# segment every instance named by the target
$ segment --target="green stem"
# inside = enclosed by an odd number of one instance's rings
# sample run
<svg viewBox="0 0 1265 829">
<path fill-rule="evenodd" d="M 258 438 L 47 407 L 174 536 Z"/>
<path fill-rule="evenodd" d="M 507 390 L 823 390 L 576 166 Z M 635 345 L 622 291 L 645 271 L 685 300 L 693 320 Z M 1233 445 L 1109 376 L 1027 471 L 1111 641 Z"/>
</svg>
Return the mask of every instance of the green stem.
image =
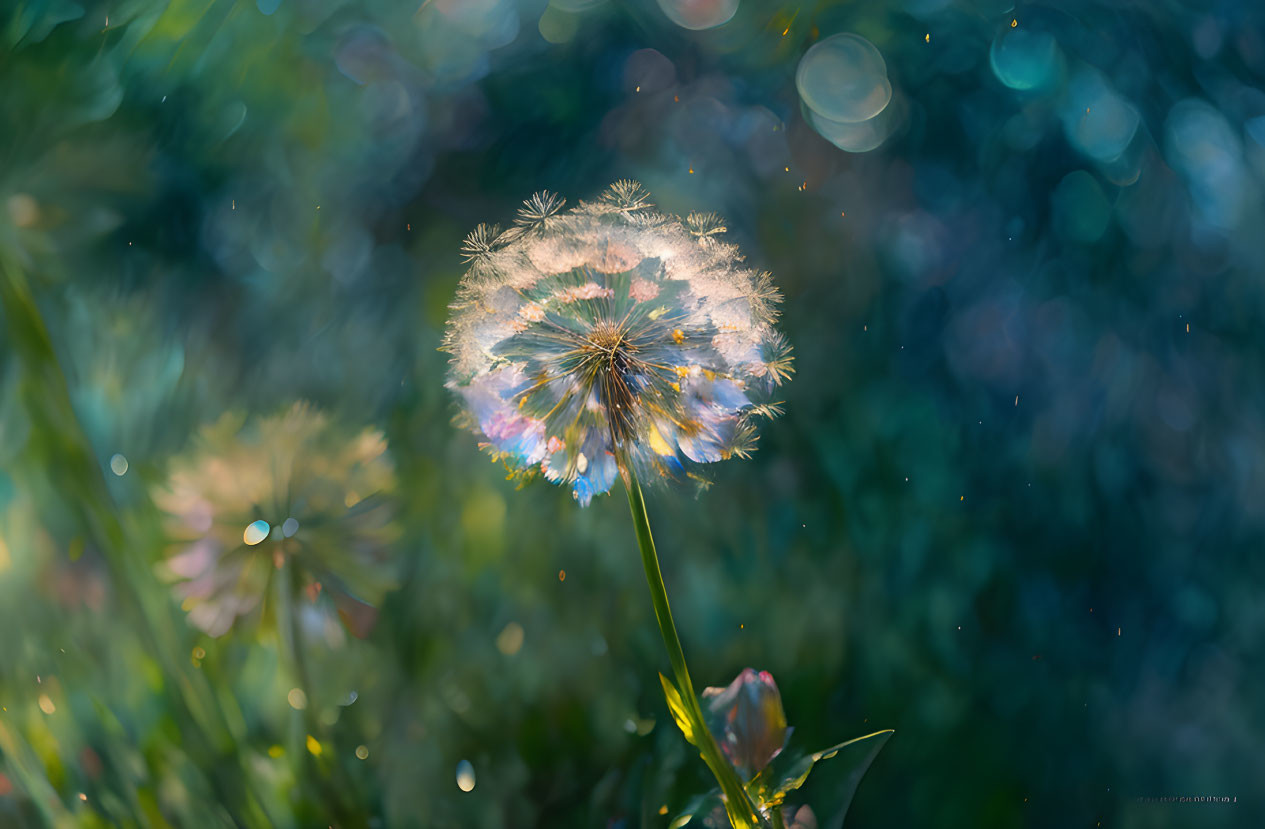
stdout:
<svg viewBox="0 0 1265 829">
<path fill-rule="evenodd" d="M 326 767 L 307 749 L 307 735 L 317 739 L 325 751 L 333 750 L 333 745 L 317 715 L 319 710 L 302 640 L 299 597 L 303 588 L 302 573 L 288 554 L 281 568 L 279 590 L 279 613 L 285 619 L 278 619 L 278 626 L 289 657 L 295 683 L 305 698 L 303 710 L 294 712 L 300 725 L 298 732 L 292 735 L 292 751 L 302 757 L 301 763 L 313 774 L 308 782 L 318 789 L 318 795 L 329 811 L 328 817 L 336 819 L 339 826 L 363 826 L 363 816 L 346 800 L 351 790 L 351 782 L 344 778 L 337 758 L 333 758 Z M 331 774 L 324 773 L 327 767 Z"/>
<path fill-rule="evenodd" d="M 299 607 L 296 598 L 302 587 L 300 574 L 292 559 L 287 555 L 281 568 L 279 609 L 284 630 L 283 636 L 290 660 L 295 682 L 307 701 L 303 711 L 312 710 L 314 704 L 309 674 L 301 641 L 301 622 L 299 618 Z M 303 719 L 307 717 L 305 712 Z"/>
<path fill-rule="evenodd" d="M 704 761 L 715 776 L 725 797 L 728 816 L 734 829 L 752 829 L 760 825 L 759 815 L 736 772 L 724 756 L 707 726 L 691 681 L 680 640 L 674 624 L 640 485 L 629 464 L 625 464 L 628 498 L 644 568 L 660 632 L 667 651 L 678 690 L 686 707 L 686 712 Z"/>
</svg>

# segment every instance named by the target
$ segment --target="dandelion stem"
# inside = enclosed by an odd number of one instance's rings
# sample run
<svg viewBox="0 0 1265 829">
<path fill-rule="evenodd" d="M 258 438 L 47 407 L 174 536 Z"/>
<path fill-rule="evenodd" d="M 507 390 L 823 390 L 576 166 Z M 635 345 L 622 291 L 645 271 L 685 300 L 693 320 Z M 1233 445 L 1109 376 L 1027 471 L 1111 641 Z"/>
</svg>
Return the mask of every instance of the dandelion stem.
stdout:
<svg viewBox="0 0 1265 829">
<path fill-rule="evenodd" d="M 678 690 L 686 708 L 686 715 L 703 759 L 716 778 L 725 797 L 727 814 L 734 829 L 753 829 L 761 824 L 757 811 L 735 771 L 721 751 L 705 722 L 700 704 L 694 692 L 680 640 L 675 627 L 640 485 L 629 464 L 623 464 L 631 512 L 657 622 L 667 651 Z"/>
<path fill-rule="evenodd" d="M 354 807 L 349 806 L 342 795 L 348 790 L 340 772 L 341 768 L 336 758 L 332 759 L 329 767 L 337 781 L 320 779 L 327 776 L 317 753 L 310 748 L 309 739 L 317 739 L 319 744 L 328 743 L 317 715 L 317 702 L 302 642 L 299 596 L 302 590 L 302 574 L 291 557 L 287 557 L 280 570 L 279 599 L 279 612 L 283 619 L 278 619 L 278 626 L 283 630 L 282 639 L 287 648 L 296 686 L 303 693 L 304 705 L 295 714 L 301 726 L 298 733 L 293 734 L 291 751 L 302 758 L 301 762 L 313 775 L 308 782 L 316 787 L 329 812 L 328 816 L 345 825 L 363 825 L 363 821 L 357 817 Z"/>
</svg>

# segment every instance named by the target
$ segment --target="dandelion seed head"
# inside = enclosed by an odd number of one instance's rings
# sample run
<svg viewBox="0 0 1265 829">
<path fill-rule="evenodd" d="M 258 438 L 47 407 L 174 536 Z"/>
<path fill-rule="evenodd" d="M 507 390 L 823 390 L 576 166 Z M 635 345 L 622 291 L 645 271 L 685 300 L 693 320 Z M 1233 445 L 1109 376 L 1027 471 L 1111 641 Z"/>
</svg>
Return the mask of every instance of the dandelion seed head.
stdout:
<svg viewBox="0 0 1265 829">
<path fill-rule="evenodd" d="M 448 383 L 463 405 L 459 421 L 478 436 L 480 444 L 519 478 L 539 477 L 570 488 L 581 505 L 612 488 L 622 463 L 630 464 L 643 480 L 684 479 L 707 483 L 699 466 L 751 454 L 757 441 L 757 419 L 782 413 L 773 396 L 793 372 L 790 346 L 774 326 L 780 297 L 769 274 L 748 269 L 738 248 L 722 240 L 726 224 L 716 213 L 695 213 L 684 219 L 653 210 L 649 193 L 637 182 L 619 181 L 596 200 L 562 212 L 563 199 L 542 193 L 525 202 L 516 227 L 500 235 L 482 224 L 461 248 L 470 266 L 453 303 L 443 348 L 451 354 Z"/>
<path fill-rule="evenodd" d="M 182 602 L 192 624 L 214 637 L 224 634 L 241 618 L 259 611 L 277 566 L 291 562 L 315 592 L 327 594 L 346 623 L 358 635 L 367 632 L 372 607 L 395 582 L 394 566 L 388 552 L 396 531 L 388 495 L 394 484 L 394 472 L 383 435 L 374 429 L 350 433 L 305 404 L 298 404 L 280 415 L 248 419 L 229 413 L 199 432 L 195 448 L 173 461 L 169 479 L 154 492 L 156 502 L 167 514 L 166 531 L 173 545 L 158 569 Z"/>
</svg>

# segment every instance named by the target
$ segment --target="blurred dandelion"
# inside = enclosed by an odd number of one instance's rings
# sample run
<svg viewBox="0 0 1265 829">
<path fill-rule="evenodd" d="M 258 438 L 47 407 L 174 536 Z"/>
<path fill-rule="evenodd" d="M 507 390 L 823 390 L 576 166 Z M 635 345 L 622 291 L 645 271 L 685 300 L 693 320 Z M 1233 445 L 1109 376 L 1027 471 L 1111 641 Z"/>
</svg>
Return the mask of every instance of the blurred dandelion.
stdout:
<svg viewBox="0 0 1265 829">
<path fill-rule="evenodd" d="M 394 530 L 386 497 L 395 482 L 383 435 L 372 429 L 351 435 L 330 423 L 324 415 L 301 403 L 284 414 L 247 421 L 229 413 L 201 431 L 194 452 L 174 462 L 168 483 L 154 498 L 169 515 L 168 531 L 176 541 L 176 552 L 163 563 L 162 570 L 173 582 L 192 623 L 212 636 L 224 635 L 237 620 L 258 610 L 273 583 L 274 574 L 288 564 L 297 577 L 295 587 L 313 600 L 328 594 L 352 634 L 365 635 L 377 615 L 372 608 L 394 583 L 393 567 L 387 555 Z"/>
<path fill-rule="evenodd" d="M 698 466 L 753 452 L 757 438 L 757 420 L 781 411 L 771 396 L 793 371 L 789 344 L 774 327 L 780 297 L 768 274 L 746 268 L 737 248 L 719 239 L 727 228 L 716 214 L 692 214 L 685 219 L 654 211 L 647 192 L 636 182 L 618 181 L 598 200 L 562 213 L 563 199 L 545 192 L 528 199 L 510 230 L 482 224 L 464 241 L 461 254 L 470 266 L 453 305 L 444 347 L 452 356 L 448 385 L 464 403 L 463 422 L 481 438 L 481 445 L 523 480 L 539 476 L 570 489 L 582 506 L 609 490 L 622 466 L 649 480 L 687 478 L 706 483 Z"/>
</svg>

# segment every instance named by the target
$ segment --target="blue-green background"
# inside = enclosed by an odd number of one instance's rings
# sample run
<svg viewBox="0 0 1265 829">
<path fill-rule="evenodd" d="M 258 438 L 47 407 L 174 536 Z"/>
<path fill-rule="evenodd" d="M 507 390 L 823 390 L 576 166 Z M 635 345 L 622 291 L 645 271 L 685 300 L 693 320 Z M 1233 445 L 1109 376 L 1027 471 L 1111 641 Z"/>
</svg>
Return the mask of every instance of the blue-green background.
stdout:
<svg viewBox="0 0 1265 829">
<path fill-rule="evenodd" d="M 697 684 L 721 685 L 748 665 L 776 676 L 797 744 L 813 749 L 886 726 L 898 730 L 861 784 L 848 827 L 1250 827 L 1265 824 L 1265 564 L 1265 302 L 1265 16 L 1255 3 L 766 2 L 745 0 L 728 24 L 698 33 L 675 26 L 654 2 L 298 0 L 8 0 L 0 17 L 0 599 L 0 825 L 222 825 L 249 818 L 242 779 L 258 785 L 268 822 L 327 825 L 293 749 L 275 638 L 243 630 L 214 641 L 192 629 L 152 571 L 164 548 L 150 494 L 197 428 L 229 410 L 268 415 L 307 399 L 354 432 L 371 425 L 385 431 L 399 474 L 402 580 L 372 635 L 318 658 L 317 680 L 329 696 L 356 690 L 323 752 L 364 821 L 391 827 L 652 827 L 708 781 L 668 719 L 655 671 L 666 669 L 624 501 L 618 492 L 583 509 L 543 482 L 518 492 L 452 423 L 439 337 L 461 270 L 457 247 L 477 222 L 505 222 L 534 190 L 590 199 L 615 178 L 639 178 L 664 210 L 717 210 L 753 266 L 774 271 L 798 370 L 752 461 L 722 464 L 709 492 L 656 491 L 649 499 L 668 586 Z M 856 155 L 835 148 L 804 123 L 794 71 L 810 45 L 840 31 L 861 33 L 880 49 L 906 117 L 882 147 Z M 220 743 L 196 745 L 178 688 L 192 680 L 225 715 Z M 1078 114 L 1103 102 L 1138 115 L 1119 160 Z M 1000 68 L 989 50 L 1012 29 L 1045 33 L 1059 48 L 1054 66 L 1015 50 Z M 525 632 L 520 651 L 505 656 L 495 639 L 513 621 Z M 1237 797 L 1231 804 L 1139 803 L 1138 797 Z M 461 759 L 478 774 L 469 794 L 454 782 Z M 115 452 L 129 459 L 127 475 L 109 471 Z M 1016 90 L 1015 71 L 1040 83 Z"/>
</svg>

